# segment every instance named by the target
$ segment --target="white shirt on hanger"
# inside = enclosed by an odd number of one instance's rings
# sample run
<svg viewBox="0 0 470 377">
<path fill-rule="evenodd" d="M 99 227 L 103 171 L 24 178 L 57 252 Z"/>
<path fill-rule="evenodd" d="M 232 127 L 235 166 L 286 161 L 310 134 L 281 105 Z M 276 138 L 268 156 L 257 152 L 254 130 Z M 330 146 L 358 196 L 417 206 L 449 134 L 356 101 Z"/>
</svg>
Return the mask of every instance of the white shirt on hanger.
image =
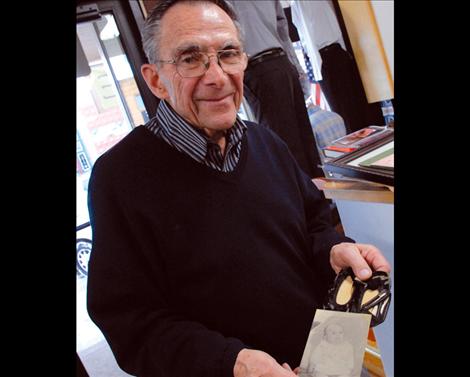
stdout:
<svg viewBox="0 0 470 377">
<path fill-rule="evenodd" d="M 335 13 L 333 5 L 330 0 L 314 1 L 301 1 L 297 0 L 290 3 L 292 14 L 292 21 L 296 27 L 302 43 L 310 59 L 314 76 L 317 81 L 322 79 L 321 70 L 322 60 L 318 50 L 334 43 L 339 43 L 346 52 L 346 49 L 339 24 Z"/>
</svg>

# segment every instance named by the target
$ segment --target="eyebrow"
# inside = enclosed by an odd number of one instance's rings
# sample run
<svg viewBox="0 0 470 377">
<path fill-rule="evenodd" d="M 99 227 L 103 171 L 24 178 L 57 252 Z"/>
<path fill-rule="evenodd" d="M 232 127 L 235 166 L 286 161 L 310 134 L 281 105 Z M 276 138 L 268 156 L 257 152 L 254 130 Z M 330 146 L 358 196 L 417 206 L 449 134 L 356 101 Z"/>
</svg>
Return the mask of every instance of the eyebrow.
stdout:
<svg viewBox="0 0 470 377">
<path fill-rule="evenodd" d="M 219 50 L 234 49 L 240 49 L 241 51 L 242 47 L 241 44 L 239 42 L 231 41 L 227 41 L 222 45 L 223 47 Z"/>
<path fill-rule="evenodd" d="M 178 56 L 184 53 L 187 53 L 204 51 L 205 50 L 200 47 L 202 46 L 192 43 L 185 43 L 180 46 L 178 46 L 175 50 L 175 56 Z M 241 44 L 234 41 L 226 41 L 219 50 L 237 49 L 241 50 Z"/>
<path fill-rule="evenodd" d="M 176 48 L 175 52 L 176 54 L 174 55 L 178 56 L 184 53 L 191 52 L 196 52 L 201 51 L 201 50 L 200 46 L 192 43 L 188 44 L 184 44 Z"/>
</svg>

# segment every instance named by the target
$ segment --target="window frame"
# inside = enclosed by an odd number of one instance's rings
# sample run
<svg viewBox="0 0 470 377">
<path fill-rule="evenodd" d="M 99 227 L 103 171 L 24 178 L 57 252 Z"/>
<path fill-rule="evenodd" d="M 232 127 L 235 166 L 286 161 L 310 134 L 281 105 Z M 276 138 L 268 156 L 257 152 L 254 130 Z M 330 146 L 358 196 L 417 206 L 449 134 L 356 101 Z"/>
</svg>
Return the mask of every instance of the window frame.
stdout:
<svg viewBox="0 0 470 377">
<path fill-rule="evenodd" d="M 142 10 L 138 7 L 131 5 L 129 1 L 103 0 L 98 1 L 82 0 L 77 0 L 77 17 L 79 8 L 86 5 L 95 6 L 100 14 L 108 13 L 112 14 L 120 32 L 120 39 L 122 47 L 126 55 L 132 70 L 136 83 L 141 95 L 144 105 L 150 119 L 155 115 L 159 100 L 153 94 L 148 87 L 140 71 L 140 67 L 147 62 L 142 46 L 141 37 L 139 29 L 143 24 L 144 20 Z M 77 23 L 90 21 L 88 18 L 82 21 L 77 18 Z"/>
</svg>

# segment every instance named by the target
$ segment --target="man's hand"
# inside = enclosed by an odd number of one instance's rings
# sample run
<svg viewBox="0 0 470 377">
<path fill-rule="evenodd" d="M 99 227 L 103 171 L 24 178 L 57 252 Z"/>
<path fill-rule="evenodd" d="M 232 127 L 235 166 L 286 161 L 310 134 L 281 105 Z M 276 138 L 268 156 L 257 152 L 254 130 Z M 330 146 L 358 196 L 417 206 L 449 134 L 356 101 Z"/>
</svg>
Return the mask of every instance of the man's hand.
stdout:
<svg viewBox="0 0 470 377">
<path fill-rule="evenodd" d="M 332 247 L 330 254 L 330 262 L 332 267 L 335 271 L 337 273 L 344 268 L 348 267 L 352 267 L 355 275 L 362 280 L 367 280 L 372 274 L 371 267 L 374 271 L 378 270 L 390 273 L 391 268 L 388 262 L 382 254 L 379 249 L 372 245 L 367 244 L 347 243 L 340 243 Z"/>
<path fill-rule="evenodd" d="M 278 364 L 275 359 L 268 354 L 262 351 L 247 349 L 242 349 L 239 353 L 236 360 L 234 368 L 234 377 L 293 377 L 297 376 L 292 371 L 290 367 L 286 362 L 282 366 Z"/>
</svg>

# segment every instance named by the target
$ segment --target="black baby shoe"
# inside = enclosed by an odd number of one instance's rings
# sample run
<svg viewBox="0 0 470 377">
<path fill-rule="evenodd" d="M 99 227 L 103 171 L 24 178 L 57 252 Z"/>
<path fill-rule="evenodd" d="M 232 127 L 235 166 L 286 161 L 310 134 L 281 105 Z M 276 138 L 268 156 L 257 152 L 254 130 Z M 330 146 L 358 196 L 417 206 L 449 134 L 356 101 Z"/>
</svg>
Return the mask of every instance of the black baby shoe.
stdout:
<svg viewBox="0 0 470 377">
<path fill-rule="evenodd" d="M 391 280 L 388 273 L 381 271 L 374 271 L 368 280 L 362 281 L 356 278 L 351 267 L 343 270 L 337 275 L 332 288 L 328 291 L 328 298 L 324 308 L 328 310 L 332 310 L 367 314 L 371 314 L 371 322 L 370 326 L 373 327 L 383 322 L 386 317 L 390 303 L 391 295 Z"/>
<path fill-rule="evenodd" d="M 354 292 L 355 288 L 354 283 L 355 276 L 351 268 L 341 270 L 335 279 L 333 286 L 329 289 L 328 294 L 327 303 L 324 305 L 324 309 L 340 311 L 349 312 L 353 303 L 352 302 L 354 296 Z"/>
</svg>

